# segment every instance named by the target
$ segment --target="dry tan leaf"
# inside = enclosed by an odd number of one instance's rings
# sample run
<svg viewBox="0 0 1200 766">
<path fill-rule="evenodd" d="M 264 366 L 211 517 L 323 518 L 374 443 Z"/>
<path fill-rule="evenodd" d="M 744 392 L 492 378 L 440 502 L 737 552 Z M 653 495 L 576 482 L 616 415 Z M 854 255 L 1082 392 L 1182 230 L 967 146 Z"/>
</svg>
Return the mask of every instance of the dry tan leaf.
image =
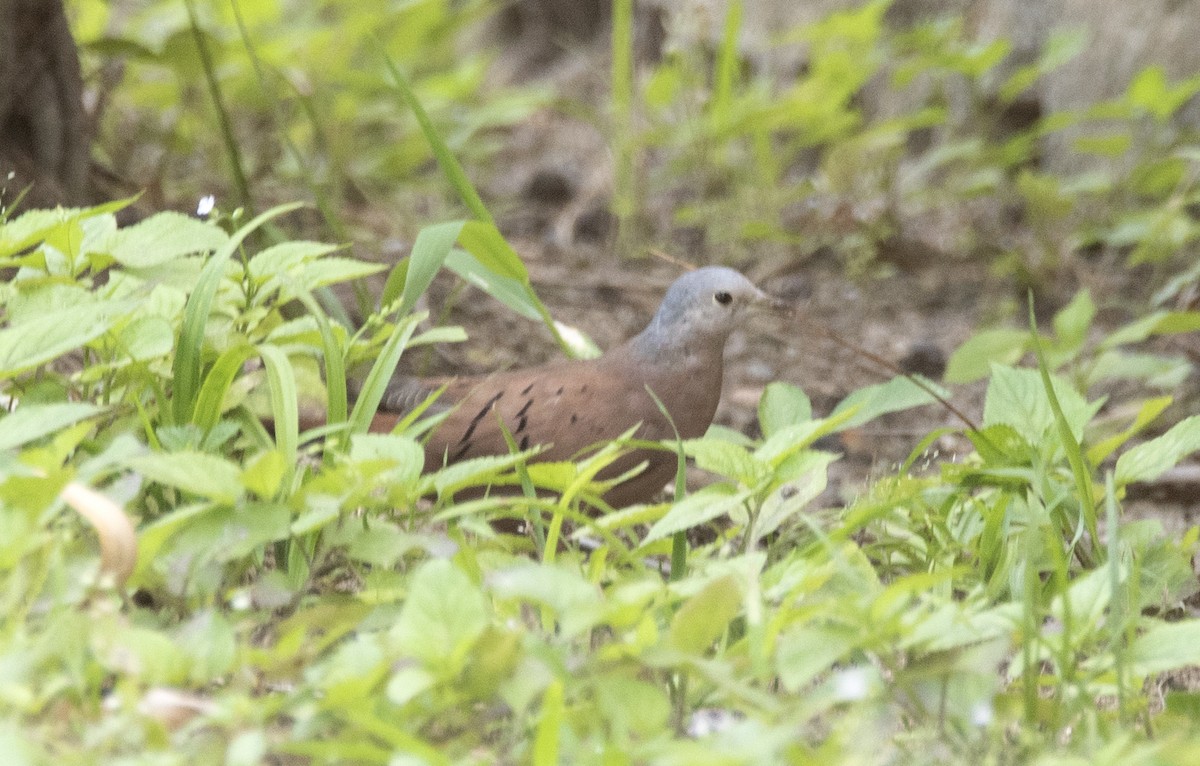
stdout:
<svg viewBox="0 0 1200 766">
<path fill-rule="evenodd" d="M 133 571 L 137 560 L 137 541 L 134 526 L 122 507 L 106 496 L 88 486 L 78 482 L 70 482 L 61 493 L 63 500 L 88 521 L 96 529 L 101 549 L 101 571 L 112 575 L 117 585 L 123 585 Z"/>
</svg>

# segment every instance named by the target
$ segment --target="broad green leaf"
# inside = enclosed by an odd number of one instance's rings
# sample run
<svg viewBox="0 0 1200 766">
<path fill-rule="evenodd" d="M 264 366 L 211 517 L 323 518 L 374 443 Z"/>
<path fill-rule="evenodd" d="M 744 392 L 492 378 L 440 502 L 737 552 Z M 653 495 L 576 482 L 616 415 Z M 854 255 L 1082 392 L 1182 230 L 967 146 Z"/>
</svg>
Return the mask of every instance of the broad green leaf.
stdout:
<svg viewBox="0 0 1200 766">
<path fill-rule="evenodd" d="M 244 487 L 262 499 L 269 499 L 273 497 L 279 488 L 288 468 L 284 456 L 277 450 L 271 449 L 262 453 L 248 464 L 241 474 L 240 479 Z"/>
<path fill-rule="evenodd" d="M 410 579 L 409 594 L 390 636 L 403 652 L 419 660 L 441 677 L 452 677 L 460 671 L 471 649 L 487 627 L 488 614 L 482 591 L 449 560 L 435 559 L 422 564 Z"/>
<path fill-rule="evenodd" d="M 181 526 L 165 545 L 168 550 L 179 555 L 195 557 L 200 561 L 229 562 L 260 554 L 263 546 L 290 538 L 291 511 L 287 506 L 272 502 L 250 502 L 243 500 L 233 507 L 219 507 L 200 515 Z"/>
<path fill-rule="evenodd" d="M 1135 638 L 1127 656 L 1132 671 L 1143 677 L 1189 666 L 1200 665 L 1200 621 L 1191 619 L 1175 623 L 1157 623 Z"/>
<path fill-rule="evenodd" d="M 823 492 L 828 485 L 828 466 L 839 457 L 833 453 L 805 450 L 790 457 L 781 464 L 772 478 L 772 486 L 783 486 L 771 494 L 763 503 L 753 528 L 755 539 L 761 539 L 775 531 L 788 520 L 804 510 L 805 506 Z"/>
<path fill-rule="evenodd" d="M 9 377 L 36 367 L 83 346 L 109 330 L 130 307 L 123 302 L 86 304 L 27 318 L 19 324 L 0 330 L 0 377 Z"/>
<path fill-rule="evenodd" d="M 674 503 L 668 511 L 648 532 L 642 543 L 644 545 L 671 535 L 676 532 L 686 530 L 725 515 L 749 499 L 751 493 L 747 490 L 738 490 L 726 484 L 712 484 Z"/>
<path fill-rule="evenodd" d="M 858 427 L 882 415 L 932 403 L 936 401 L 934 397 L 912 380 L 906 377 L 897 377 L 885 383 L 864 387 L 853 392 L 840 402 L 831 413 L 830 419 L 851 411 L 852 415 L 840 425 L 839 430 Z M 947 391 L 929 381 L 922 381 L 943 396 L 947 396 Z"/>
<path fill-rule="evenodd" d="M 812 407 L 809 398 L 799 387 L 782 381 L 776 381 L 768 384 L 764 390 L 758 406 L 758 417 L 762 434 L 768 438 L 784 427 L 812 419 Z"/>
<path fill-rule="evenodd" d="M 1011 426 L 1030 444 L 1038 444 L 1045 438 L 1047 430 L 1055 426 L 1055 420 L 1038 370 L 993 365 L 992 377 L 987 390 L 984 408 L 984 426 L 1000 424 Z M 1051 376 L 1052 384 L 1073 437 L 1078 442 L 1082 437 L 1084 427 L 1102 403 L 1089 404 L 1071 384 L 1059 376 Z"/>
<path fill-rule="evenodd" d="M 421 445 L 411 437 L 397 435 L 368 433 L 352 435 L 349 455 L 352 460 L 360 461 L 375 460 L 384 460 L 396 466 L 389 474 L 389 481 L 404 483 L 415 481 L 423 470 L 424 462 L 424 451 Z"/>
<path fill-rule="evenodd" d="M 855 648 L 843 632 L 812 625 L 801 625 L 779 636 L 776 653 L 776 666 L 780 681 L 789 692 L 796 693 L 807 687 L 819 675 L 829 670 L 835 663 L 849 655 Z"/>
<path fill-rule="evenodd" d="M 1177 464 L 1186 456 L 1200 450 L 1200 416 L 1193 415 L 1181 421 L 1159 437 L 1133 447 L 1121 455 L 1117 461 L 1114 478 L 1119 487 L 1133 482 L 1152 481 Z"/>
<path fill-rule="evenodd" d="M 138 269 L 160 265 L 187 255 L 214 251 L 229 241 L 229 235 L 218 226 L 172 211 L 165 211 L 156 214 L 134 225 L 120 229 L 113 233 L 108 244 L 109 252 L 118 263 L 129 268 Z"/>
<path fill-rule="evenodd" d="M 174 343 L 174 334 L 172 325 L 160 316 L 139 316 L 120 329 L 119 338 L 120 346 L 132 361 L 145 361 L 166 356 L 171 353 Z"/>
<path fill-rule="evenodd" d="M 601 617 L 603 604 L 599 588 L 585 579 L 577 572 L 559 566 L 529 562 L 493 571 L 488 577 L 489 588 L 498 598 L 517 599 L 548 607 L 553 611 L 559 623 L 561 635 L 567 639 L 593 626 Z"/>
<path fill-rule="evenodd" d="M 256 283 L 263 284 L 274 278 L 287 274 L 298 277 L 310 263 L 340 249 L 337 245 L 311 241 L 287 241 L 269 247 L 250 258 L 247 264 L 247 271 L 251 279 Z M 354 263 L 364 263 L 359 261 L 350 261 Z"/>
<path fill-rule="evenodd" d="M 683 441 L 684 453 L 695 460 L 697 467 L 752 487 L 769 471 L 767 466 L 759 464 L 745 447 L 715 438 L 706 437 Z"/>
<path fill-rule="evenodd" d="M 731 574 L 713 580 L 686 601 L 672 617 L 669 638 L 673 647 L 685 653 L 697 655 L 704 654 L 725 631 L 729 623 L 741 612 L 743 596 L 736 579 Z"/>
<path fill-rule="evenodd" d="M 211 683 L 225 676 L 232 670 L 237 659 L 237 641 L 232 627 L 222 613 L 213 608 L 200 610 L 179 627 L 176 639 L 179 647 L 190 660 L 190 681 L 195 684 Z"/>
<path fill-rule="evenodd" d="M 43 404 L 21 405 L 14 411 L 0 418 L 0 450 L 9 450 L 39 439 L 56 432 L 61 429 L 102 412 L 104 408 L 89 403 L 59 403 L 57 404 Z"/>
<path fill-rule="evenodd" d="M 994 362 L 1009 365 L 1016 363 L 1029 347 L 1030 338 L 1028 332 L 1016 329 L 1001 328 L 977 332 L 950 355 L 944 378 L 949 383 L 966 383 L 983 378 L 988 374 Z"/>
<path fill-rule="evenodd" d="M 232 503 L 242 494 L 241 471 L 236 465 L 221 457 L 205 453 L 185 451 L 172 453 L 155 453 L 137 457 L 130 461 L 130 467 L 150 480 L 205 498 L 224 503 Z"/>
</svg>

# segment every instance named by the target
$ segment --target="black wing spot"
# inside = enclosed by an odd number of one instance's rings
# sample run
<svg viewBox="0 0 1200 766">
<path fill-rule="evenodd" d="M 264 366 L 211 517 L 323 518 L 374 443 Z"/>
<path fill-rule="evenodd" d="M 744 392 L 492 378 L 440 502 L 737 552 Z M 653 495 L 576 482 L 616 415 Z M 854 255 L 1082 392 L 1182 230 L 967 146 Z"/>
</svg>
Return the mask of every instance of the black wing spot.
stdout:
<svg viewBox="0 0 1200 766">
<path fill-rule="evenodd" d="M 482 420 L 492 409 L 501 397 L 503 392 L 499 392 L 493 396 L 477 414 L 473 418 L 460 440 L 460 444 L 468 442 L 473 434 L 475 429 Z"/>
<path fill-rule="evenodd" d="M 560 386 L 557 390 L 555 395 L 560 396 L 564 393 L 564 387 Z"/>
<path fill-rule="evenodd" d="M 473 443 L 469 441 L 462 441 L 460 447 L 453 455 L 449 457 L 448 462 L 453 463 L 458 461 L 465 456 L 472 447 Z"/>
<path fill-rule="evenodd" d="M 528 434 L 525 434 L 522 438 L 519 445 L 522 451 L 527 450 L 529 447 L 530 439 Z"/>
<path fill-rule="evenodd" d="M 576 424 L 578 418 L 577 414 L 573 413 L 572 413 L 570 417 L 570 422 L 572 425 Z"/>
<path fill-rule="evenodd" d="M 533 399 L 529 399 L 524 405 L 516 414 L 519 417 L 524 417 L 528 412 L 533 403 Z"/>
<path fill-rule="evenodd" d="M 528 395 L 530 391 L 534 388 L 535 383 L 531 383 L 519 393 L 522 396 Z"/>
</svg>

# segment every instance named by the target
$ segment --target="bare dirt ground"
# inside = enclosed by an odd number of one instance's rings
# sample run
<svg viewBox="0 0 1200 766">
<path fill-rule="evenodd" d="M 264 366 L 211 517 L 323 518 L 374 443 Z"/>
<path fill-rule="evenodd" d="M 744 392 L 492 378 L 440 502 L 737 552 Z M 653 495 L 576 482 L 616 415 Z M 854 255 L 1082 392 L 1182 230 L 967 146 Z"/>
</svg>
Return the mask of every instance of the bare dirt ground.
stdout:
<svg viewBox="0 0 1200 766">
<path fill-rule="evenodd" d="M 822 416 L 851 391 L 892 377 L 891 372 L 805 328 L 809 319 L 900 367 L 937 380 L 948 355 L 970 335 L 1024 302 L 1024 291 L 1010 279 L 995 276 L 986 258 L 946 252 L 939 232 L 923 225 L 916 227 L 929 241 L 910 240 L 911 252 L 890 253 L 877 273 L 851 279 L 844 264 L 830 253 L 770 245 L 736 254 L 710 244 L 701 231 L 673 228 L 674 201 L 668 198 L 646 201 L 644 251 L 659 248 L 691 264 L 725 263 L 740 269 L 764 289 L 795 302 L 803 310 L 801 321 L 761 318 L 733 335 L 727 345 L 725 387 L 717 422 L 754 435 L 756 407 L 764 385 L 777 379 L 802 387 Z M 616 221 L 609 209 L 612 159 L 606 139 L 593 124 L 548 108 L 500 138 L 505 147 L 485 178 L 476 178 L 505 233 L 528 266 L 536 290 L 557 319 L 584 331 L 604 349 L 638 332 L 651 317 L 667 285 L 680 273 L 680 266 L 652 257 L 620 258 L 615 254 Z M 463 325 L 472 337 L 467 343 L 438 351 L 418 362 L 420 371 L 472 373 L 537 364 L 560 355 L 547 332 L 470 289 L 461 294 L 448 277 L 435 283 L 428 301 L 434 315 L 448 307 L 448 320 Z M 941 406 L 930 406 L 882 418 L 830 445 L 844 455 L 831 469 L 830 487 L 819 503 L 832 506 L 852 501 L 870 479 L 893 473 L 925 434 L 940 427 L 963 425 Z M 1038 308 L 1044 322 L 1082 286 L 1090 287 L 1099 306 L 1098 329 L 1116 327 L 1135 318 L 1128 307 L 1145 306 L 1146 274 L 1132 274 L 1115 263 L 1071 263 L 1039 294 Z M 577 50 L 536 75 L 562 93 L 594 101 L 603 98 L 607 64 L 601 45 Z M 1168 530 L 1180 533 L 1200 518 L 1200 495 L 1184 485 L 1182 491 L 1139 493 L 1126 510 L 1159 517 Z M 977 385 L 954 387 L 953 402 L 973 419 L 981 418 L 984 387 Z M 927 470 L 970 449 L 964 437 L 948 435 L 932 446 Z M 1195 400 L 1195 376 L 1178 398 Z"/>
</svg>

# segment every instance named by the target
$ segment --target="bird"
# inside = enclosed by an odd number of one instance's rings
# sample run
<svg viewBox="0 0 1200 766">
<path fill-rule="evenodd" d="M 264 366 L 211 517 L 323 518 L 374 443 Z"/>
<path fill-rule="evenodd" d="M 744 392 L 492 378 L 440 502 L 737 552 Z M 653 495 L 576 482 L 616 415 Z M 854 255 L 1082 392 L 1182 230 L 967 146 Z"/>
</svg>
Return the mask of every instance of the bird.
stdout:
<svg viewBox="0 0 1200 766">
<path fill-rule="evenodd" d="M 521 449 L 542 446 L 534 461 L 559 461 L 576 458 L 587 449 L 617 438 L 636 427 L 634 438 L 644 440 L 688 439 L 702 436 L 711 424 L 720 399 L 724 373 L 723 352 L 730 333 L 751 313 L 788 311 L 788 305 L 762 291 L 732 267 L 708 266 L 685 273 L 670 285 L 650 323 L 634 337 L 594 359 L 566 361 L 478 376 L 418 378 L 397 375 L 387 386 L 369 429 L 374 433 L 392 432 L 398 422 L 435 392 L 441 391 L 434 405 L 446 415 L 424 443 L 425 471 L 475 457 L 510 454 L 505 429 Z M 640 448 L 625 454 L 598 474 L 597 479 L 615 478 L 645 462 L 643 470 L 607 490 L 602 499 L 611 509 L 651 501 L 675 474 L 678 456 L 669 451 Z"/>
</svg>

